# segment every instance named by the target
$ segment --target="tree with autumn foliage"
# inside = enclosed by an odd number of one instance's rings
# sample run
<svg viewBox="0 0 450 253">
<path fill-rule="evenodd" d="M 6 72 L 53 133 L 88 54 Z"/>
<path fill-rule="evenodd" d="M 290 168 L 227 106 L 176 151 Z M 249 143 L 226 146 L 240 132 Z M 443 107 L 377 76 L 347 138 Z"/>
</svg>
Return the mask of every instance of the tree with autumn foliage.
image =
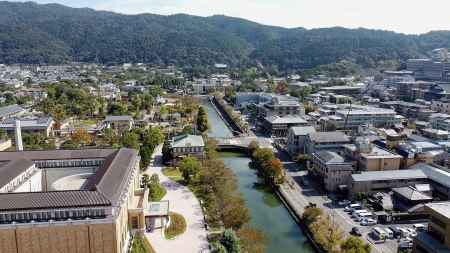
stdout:
<svg viewBox="0 0 450 253">
<path fill-rule="evenodd" d="M 71 137 L 72 142 L 76 145 L 79 146 L 81 145 L 82 146 L 89 144 L 92 142 L 92 138 L 85 128 L 79 128 L 75 130 Z"/>
</svg>

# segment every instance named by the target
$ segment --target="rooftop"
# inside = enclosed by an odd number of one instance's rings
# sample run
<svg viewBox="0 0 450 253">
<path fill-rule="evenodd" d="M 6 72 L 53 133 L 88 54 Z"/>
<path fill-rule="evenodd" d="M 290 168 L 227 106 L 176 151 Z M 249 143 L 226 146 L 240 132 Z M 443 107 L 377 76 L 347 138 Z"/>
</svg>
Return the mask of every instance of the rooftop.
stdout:
<svg viewBox="0 0 450 253">
<path fill-rule="evenodd" d="M 379 171 L 371 171 L 363 172 L 359 174 L 354 174 L 352 175 L 353 181 L 359 182 L 368 181 L 390 180 L 413 179 L 426 179 L 428 178 L 426 174 L 421 170 L 417 169 L 410 169 L 406 170 L 401 170 Z"/>
<path fill-rule="evenodd" d="M 302 117 L 297 115 L 289 115 L 282 117 L 275 115 L 274 116 L 266 117 L 265 120 L 270 123 L 273 124 L 305 124 L 309 123 Z"/>
<path fill-rule="evenodd" d="M 21 172 L 38 161 L 47 160 L 99 159 L 103 160 L 101 166 L 97 168 L 93 174 L 86 175 L 87 179 L 83 185 L 82 189 L 74 191 L 57 191 L 22 193 L 8 193 L 0 194 L 0 210 L 18 210 L 42 208 L 84 207 L 88 206 L 105 205 L 118 205 L 124 193 L 132 172 L 133 173 L 138 157 L 136 150 L 124 148 L 117 150 L 109 149 L 63 150 L 37 151 L 0 152 L 0 160 L 5 164 L 0 170 L 2 182 L 17 177 Z M 61 170 L 66 169 L 70 169 L 73 167 L 62 167 Z M 46 165 L 38 164 L 37 167 Z"/>
<path fill-rule="evenodd" d="M 295 136 L 299 136 L 308 135 L 308 134 L 316 132 L 315 128 L 312 126 L 295 126 L 290 128 L 293 133 Z"/>
<path fill-rule="evenodd" d="M 108 117 L 107 115 L 104 121 L 110 122 L 115 121 L 131 121 L 134 119 L 131 116 L 127 115 L 115 116 L 109 115 Z"/>
<path fill-rule="evenodd" d="M 18 105 L 10 105 L 8 106 L 0 107 L 0 117 L 2 117 L 2 118 L 12 114 L 16 114 L 25 111 L 25 109 L 24 109 Z"/>
<path fill-rule="evenodd" d="M 394 193 L 395 193 L 409 200 L 414 201 L 423 200 L 421 201 L 429 200 L 429 201 L 433 200 L 433 198 L 419 191 L 413 187 L 399 187 L 401 188 L 396 188 L 392 189 Z"/>
<path fill-rule="evenodd" d="M 327 151 L 320 151 L 316 153 L 315 153 L 317 157 L 326 163 L 344 163 L 345 161 L 345 159 L 341 156 L 335 152 Z"/>
<path fill-rule="evenodd" d="M 346 133 L 335 131 L 337 132 L 319 132 L 311 133 L 310 132 L 309 137 L 313 142 L 320 143 L 339 142 L 350 142 L 350 137 L 345 134 Z"/>
<path fill-rule="evenodd" d="M 171 141 L 171 146 L 172 148 L 183 147 L 192 147 L 190 146 L 199 147 L 203 147 L 204 145 L 203 137 L 198 135 L 189 135 L 185 134 L 187 135 L 182 135 L 173 137 Z"/>
<path fill-rule="evenodd" d="M 426 206 L 438 213 L 444 216 L 449 219 L 450 219 L 450 202 L 434 202 L 436 203 L 432 203 L 426 204 Z"/>
</svg>

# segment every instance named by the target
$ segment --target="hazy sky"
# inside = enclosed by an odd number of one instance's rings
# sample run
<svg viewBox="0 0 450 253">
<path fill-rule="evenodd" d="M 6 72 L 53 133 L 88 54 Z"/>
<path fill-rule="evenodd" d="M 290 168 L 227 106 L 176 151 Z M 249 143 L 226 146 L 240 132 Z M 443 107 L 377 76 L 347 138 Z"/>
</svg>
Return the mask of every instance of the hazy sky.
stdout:
<svg viewBox="0 0 450 253">
<path fill-rule="evenodd" d="M 203 16 L 208 16 L 216 14 L 221 14 L 249 19 L 260 23 L 286 27 L 300 27 L 311 28 L 337 26 L 352 28 L 360 27 L 391 30 L 406 33 L 423 33 L 432 30 L 450 30 L 450 1 L 446 0 L 34 0 L 40 3 L 56 2 L 73 7 L 89 7 L 100 10 L 108 10 L 126 14 L 149 13 L 166 14 L 185 13 Z"/>
</svg>

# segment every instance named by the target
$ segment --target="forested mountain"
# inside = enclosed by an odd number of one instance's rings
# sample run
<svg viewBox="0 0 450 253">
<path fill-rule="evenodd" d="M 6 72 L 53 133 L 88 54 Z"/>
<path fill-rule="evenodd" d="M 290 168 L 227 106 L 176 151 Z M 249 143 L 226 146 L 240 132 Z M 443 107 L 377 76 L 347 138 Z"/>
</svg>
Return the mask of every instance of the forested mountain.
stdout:
<svg viewBox="0 0 450 253">
<path fill-rule="evenodd" d="M 408 58 L 425 56 L 430 50 L 440 47 L 450 47 L 450 31 L 432 32 L 421 35 L 407 35 L 385 31 L 362 29 L 329 28 L 308 30 L 301 28 L 291 29 L 267 26 L 241 19 L 222 16 L 200 17 L 181 14 L 168 16 L 150 14 L 134 15 L 123 15 L 110 12 L 71 8 L 56 4 L 43 5 L 32 3 L 0 2 L 0 63 L 59 63 L 67 61 L 76 61 L 110 63 L 137 62 L 191 66 L 211 65 L 220 62 L 235 66 L 253 64 L 257 62 L 284 70 L 307 68 L 347 59 L 367 67 L 373 67 L 380 61 L 388 59 L 404 60 Z"/>
</svg>

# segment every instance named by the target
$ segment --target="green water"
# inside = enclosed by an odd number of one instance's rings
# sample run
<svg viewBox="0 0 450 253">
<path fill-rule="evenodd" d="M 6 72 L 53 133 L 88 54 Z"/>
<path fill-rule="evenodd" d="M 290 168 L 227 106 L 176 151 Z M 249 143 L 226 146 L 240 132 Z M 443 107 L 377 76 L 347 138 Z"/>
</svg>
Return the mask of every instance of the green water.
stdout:
<svg viewBox="0 0 450 253">
<path fill-rule="evenodd" d="M 251 225 L 263 231 L 268 239 L 267 253 L 312 253 L 313 251 L 299 227 L 280 200 L 270 190 L 258 184 L 258 178 L 255 171 L 249 168 L 250 159 L 241 154 L 227 153 L 222 153 L 222 158 L 228 168 L 232 170 L 237 177 L 240 191 L 245 199 L 251 214 Z M 208 112 L 208 117 L 211 128 L 208 134 L 211 137 L 232 137 L 231 132 L 209 104 L 205 103 L 205 106 Z"/>
</svg>

